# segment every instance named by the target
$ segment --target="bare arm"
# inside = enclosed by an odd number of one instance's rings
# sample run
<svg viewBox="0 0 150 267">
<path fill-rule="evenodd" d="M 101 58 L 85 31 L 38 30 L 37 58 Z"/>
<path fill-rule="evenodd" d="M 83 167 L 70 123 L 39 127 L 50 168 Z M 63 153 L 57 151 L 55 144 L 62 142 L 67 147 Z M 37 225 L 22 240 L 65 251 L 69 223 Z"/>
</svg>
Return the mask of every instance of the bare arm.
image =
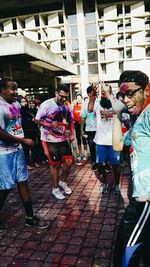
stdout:
<svg viewBox="0 0 150 267">
<path fill-rule="evenodd" d="M 87 107 L 88 111 L 89 112 L 93 112 L 94 108 L 95 101 L 96 97 L 96 91 L 97 87 L 96 90 L 94 87 L 93 90 L 89 98 L 88 109 Z"/>
<path fill-rule="evenodd" d="M 34 145 L 34 141 L 30 139 L 23 138 L 12 135 L 6 132 L 2 129 L 0 127 L 0 140 L 4 141 L 5 143 L 9 145 L 10 143 L 10 145 L 12 144 L 19 143 L 24 144 L 28 146 L 32 146 Z"/>
<path fill-rule="evenodd" d="M 56 121 L 51 122 L 53 123 L 46 122 L 42 120 L 36 120 L 35 118 L 35 122 L 37 125 L 49 128 L 54 128 L 58 126 L 58 122 Z"/>
<path fill-rule="evenodd" d="M 113 127 L 113 131 L 112 135 L 113 139 L 113 149 L 116 151 L 122 151 L 123 149 L 123 143 L 122 138 L 123 134 L 122 133 L 121 122 L 119 118 L 120 118 L 120 113 L 119 113 L 115 115 Z"/>
</svg>

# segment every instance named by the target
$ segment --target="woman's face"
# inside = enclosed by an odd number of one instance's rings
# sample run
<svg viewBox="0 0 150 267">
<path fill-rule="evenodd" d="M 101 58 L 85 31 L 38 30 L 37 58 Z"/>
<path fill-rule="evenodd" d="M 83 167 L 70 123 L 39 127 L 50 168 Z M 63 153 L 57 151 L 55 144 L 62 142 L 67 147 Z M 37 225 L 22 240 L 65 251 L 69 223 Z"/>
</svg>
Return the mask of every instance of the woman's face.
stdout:
<svg viewBox="0 0 150 267">
<path fill-rule="evenodd" d="M 27 102 L 25 98 L 22 98 L 21 101 L 21 106 L 23 106 L 23 107 L 27 105 Z"/>
<path fill-rule="evenodd" d="M 82 98 L 79 94 L 77 97 L 77 103 L 80 104 L 82 103 Z"/>
<path fill-rule="evenodd" d="M 34 109 L 35 107 L 35 103 L 31 101 L 29 104 L 29 108 Z"/>
</svg>

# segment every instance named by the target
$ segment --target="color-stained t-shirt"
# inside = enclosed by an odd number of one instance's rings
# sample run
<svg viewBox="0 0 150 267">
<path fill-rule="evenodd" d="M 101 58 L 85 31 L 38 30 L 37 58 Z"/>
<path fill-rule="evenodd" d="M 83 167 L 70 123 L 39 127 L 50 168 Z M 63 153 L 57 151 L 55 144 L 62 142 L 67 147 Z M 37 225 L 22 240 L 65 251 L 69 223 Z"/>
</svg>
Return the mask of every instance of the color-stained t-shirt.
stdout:
<svg viewBox="0 0 150 267">
<path fill-rule="evenodd" d="M 97 128 L 96 123 L 96 116 L 95 112 L 88 112 L 88 105 L 89 101 L 88 99 L 84 101 L 82 105 L 80 116 L 83 118 L 85 118 L 85 131 L 96 131 Z M 99 102 L 99 100 L 98 99 L 94 100 Z"/>
<path fill-rule="evenodd" d="M 99 145 L 112 145 L 112 130 L 114 118 L 114 112 L 113 108 L 105 109 L 100 105 L 100 101 L 96 101 L 94 107 L 94 112 L 96 113 L 97 129 L 94 140 L 95 143 Z"/>
<path fill-rule="evenodd" d="M 20 104 L 17 102 L 15 102 L 11 104 L 7 103 L 4 99 L 0 98 L 0 128 L 4 130 L 6 132 L 17 137 L 24 137 L 24 135 L 21 123 Z M 22 148 L 21 144 L 16 143 L 11 145 L 1 140 L 0 141 L 0 155 L 5 154 L 11 153 L 21 148 Z"/>
<path fill-rule="evenodd" d="M 43 102 L 38 110 L 37 114 L 35 118 L 37 120 L 42 120 L 42 121 L 51 123 L 55 121 L 59 123 L 58 127 L 51 127 L 51 128 L 40 126 L 41 134 L 41 140 L 48 142 L 55 142 L 53 143 L 62 142 L 66 140 L 67 140 L 67 135 L 66 131 L 68 128 L 68 124 L 70 124 L 73 120 L 73 116 L 71 110 L 69 106 L 61 105 L 57 104 L 54 97 Z"/>
<path fill-rule="evenodd" d="M 125 145 L 130 146 L 131 146 L 132 150 L 131 155 L 130 153 L 131 161 L 132 174 L 133 186 L 133 197 L 138 198 L 144 201 L 145 200 L 150 200 L 150 105 L 148 105 L 143 111 L 137 119 L 132 128 L 130 128 L 128 132 L 124 135 L 123 140 Z"/>
</svg>

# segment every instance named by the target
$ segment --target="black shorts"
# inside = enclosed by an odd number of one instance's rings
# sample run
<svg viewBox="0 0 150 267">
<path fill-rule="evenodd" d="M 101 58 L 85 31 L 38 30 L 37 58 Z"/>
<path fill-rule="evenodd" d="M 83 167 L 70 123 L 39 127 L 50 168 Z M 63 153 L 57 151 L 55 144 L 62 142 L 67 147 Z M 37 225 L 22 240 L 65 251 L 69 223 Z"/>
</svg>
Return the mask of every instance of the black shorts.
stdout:
<svg viewBox="0 0 150 267">
<path fill-rule="evenodd" d="M 42 143 L 44 150 L 45 153 L 48 158 L 50 164 L 52 165 L 56 165 L 63 161 L 66 158 L 71 158 L 73 159 L 71 148 L 68 142 L 66 141 L 57 143 L 53 143 L 47 142 L 42 141 Z"/>
</svg>

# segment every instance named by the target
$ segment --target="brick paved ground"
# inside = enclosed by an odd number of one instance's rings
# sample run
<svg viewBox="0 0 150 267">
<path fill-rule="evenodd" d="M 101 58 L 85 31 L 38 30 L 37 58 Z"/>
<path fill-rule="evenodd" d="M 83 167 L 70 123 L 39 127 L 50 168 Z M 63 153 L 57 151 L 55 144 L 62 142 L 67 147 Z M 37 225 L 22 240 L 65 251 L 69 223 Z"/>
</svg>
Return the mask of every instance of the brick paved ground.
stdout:
<svg viewBox="0 0 150 267">
<path fill-rule="evenodd" d="M 0 235 L 0 267 L 12 266 L 19 267 L 25 266 L 32 267 L 66 267 L 70 266 L 81 267 L 110 267 L 116 230 L 125 206 L 128 202 L 127 191 L 129 176 L 129 172 L 127 168 L 124 171 L 121 181 L 121 195 L 115 196 L 111 193 L 106 196 L 100 196 L 99 189 L 99 182 L 96 178 L 95 173 L 91 170 L 89 162 L 81 166 L 73 166 L 72 170 L 68 178 L 68 182 L 73 190 L 72 195 L 67 196 L 65 200 L 58 201 L 52 197 L 49 182 L 49 170 L 47 165 L 43 165 L 38 169 L 33 170 L 30 174 L 30 179 L 29 183 L 32 194 L 33 205 L 36 212 L 41 216 L 45 218 L 49 225 L 47 229 L 42 230 L 32 229 L 24 226 L 24 211 L 16 190 L 14 190 L 9 194 L 2 213 L 2 217 L 5 222 L 6 228 L 4 232 Z M 110 181 L 111 183 L 112 174 L 110 174 Z"/>
</svg>

